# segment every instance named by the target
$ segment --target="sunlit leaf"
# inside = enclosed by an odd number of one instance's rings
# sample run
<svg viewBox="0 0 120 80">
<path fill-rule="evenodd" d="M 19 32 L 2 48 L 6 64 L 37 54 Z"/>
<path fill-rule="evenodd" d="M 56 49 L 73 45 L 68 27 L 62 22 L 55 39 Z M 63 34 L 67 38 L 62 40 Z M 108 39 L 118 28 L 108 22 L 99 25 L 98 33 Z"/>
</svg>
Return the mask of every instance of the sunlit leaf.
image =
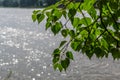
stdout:
<svg viewBox="0 0 120 80">
<path fill-rule="evenodd" d="M 56 22 L 56 24 L 51 27 L 51 29 L 55 36 L 61 29 L 62 27 L 62 24 L 58 22 Z"/>
</svg>

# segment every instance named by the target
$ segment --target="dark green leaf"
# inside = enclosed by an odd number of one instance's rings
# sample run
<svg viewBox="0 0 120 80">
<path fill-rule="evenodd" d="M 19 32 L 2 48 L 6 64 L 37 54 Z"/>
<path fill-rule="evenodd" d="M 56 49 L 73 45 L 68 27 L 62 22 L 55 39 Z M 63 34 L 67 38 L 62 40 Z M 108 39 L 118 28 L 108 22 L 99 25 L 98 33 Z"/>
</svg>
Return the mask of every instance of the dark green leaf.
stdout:
<svg viewBox="0 0 120 80">
<path fill-rule="evenodd" d="M 94 51 L 96 55 L 99 59 L 101 56 L 101 58 L 105 56 L 106 54 L 106 52 L 99 47 L 97 47 L 97 49 L 96 47 Z"/>
<path fill-rule="evenodd" d="M 37 20 L 39 24 L 45 17 L 45 15 L 43 14 L 37 14 Z"/>
<path fill-rule="evenodd" d="M 67 37 L 68 33 L 68 30 L 67 29 L 63 29 L 61 32 L 61 33 L 64 38 Z"/>
<path fill-rule="evenodd" d="M 61 64 L 58 64 L 58 68 L 60 72 L 64 69 L 63 68 Z"/>
<path fill-rule="evenodd" d="M 70 9 L 68 15 L 69 19 L 72 20 L 76 13 L 76 10 L 73 8 L 74 9 Z"/>
<path fill-rule="evenodd" d="M 59 47 L 61 47 L 68 41 L 63 41 L 61 42 Z"/>
<path fill-rule="evenodd" d="M 116 48 L 112 48 L 114 49 L 111 49 L 111 52 L 114 59 L 120 59 L 120 49 Z"/>
<path fill-rule="evenodd" d="M 54 70 L 56 70 L 58 68 L 59 64 L 60 63 L 55 63 L 54 65 L 53 63 Z"/>
<path fill-rule="evenodd" d="M 61 61 L 61 64 L 65 71 L 66 71 L 66 70 L 68 67 L 70 63 L 70 61 L 67 57 L 66 59 Z"/>
<path fill-rule="evenodd" d="M 71 37 L 72 38 L 76 37 L 75 36 L 75 31 L 73 30 L 71 30 L 70 29 L 69 34 Z"/>
<path fill-rule="evenodd" d="M 67 14 L 66 16 L 67 12 L 65 11 L 66 10 L 62 11 L 62 13 L 65 19 L 67 18 Z"/>
<path fill-rule="evenodd" d="M 58 54 L 60 54 L 60 51 L 58 47 L 57 49 L 56 49 L 53 51 L 53 55 Z"/>
<path fill-rule="evenodd" d="M 91 59 L 94 53 L 92 51 L 88 50 L 86 51 L 86 55 L 87 55 L 89 59 Z"/>
<path fill-rule="evenodd" d="M 54 64 L 58 63 L 59 59 L 59 56 L 54 56 L 52 61 L 53 63 Z"/>
<path fill-rule="evenodd" d="M 66 52 L 66 55 L 68 58 L 73 60 L 73 55 L 71 51 L 67 51 L 69 52 Z"/>
</svg>

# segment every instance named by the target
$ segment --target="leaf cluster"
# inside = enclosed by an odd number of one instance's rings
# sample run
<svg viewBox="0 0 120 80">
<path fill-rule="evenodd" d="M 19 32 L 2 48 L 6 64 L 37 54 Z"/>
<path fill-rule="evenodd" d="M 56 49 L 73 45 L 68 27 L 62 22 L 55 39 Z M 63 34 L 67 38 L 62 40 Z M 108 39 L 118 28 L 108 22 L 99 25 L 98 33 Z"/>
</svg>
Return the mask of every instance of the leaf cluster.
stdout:
<svg viewBox="0 0 120 80">
<path fill-rule="evenodd" d="M 65 70 L 69 67 L 70 63 L 70 61 L 74 59 L 73 56 L 73 52 L 71 51 L 69 51 L 68 47 L 70 47 L 75 51 L 85 54 L 87 55 L 90 60 L 93 55 L 96 55 L 97 58 L 101 58 L 105 57 L 107 58 L 109 54 L 112 54 L 113 58 L 116 59 L 120 59 L 120 0 L 85 0 L 82 2 L 76 2 L 73 0 L 62 0 L 57 3 L 40 11 L 41 10 L 35 10 L 32 15 L 33 22 L 34 21 L 38 21 L 38 23 L 39 23 L 44 20 L 46 20 L 46 31 L 49 27 L 54 34 L 55 35 L 59 33 L 65 38 L 69 38 L 69 40 L 67 41 L 61 41 L 60 46 L 53 51 L 53 65 L 55 70 L 58 69 L 61 71 L 64 69 Z M 61 18 L 65 18 L 67 22 L 63 23 L 61 22 Z M 72 26 L 72 29 L 67 26 L 68 22 L 70 22 Z M 63 5 L 63 7 L 58 7 L 61 5 Z M 82 16 L 77 16 L 78 14 Z M 87 13 L 87 17 L 86 15 Z"/>
</svg>

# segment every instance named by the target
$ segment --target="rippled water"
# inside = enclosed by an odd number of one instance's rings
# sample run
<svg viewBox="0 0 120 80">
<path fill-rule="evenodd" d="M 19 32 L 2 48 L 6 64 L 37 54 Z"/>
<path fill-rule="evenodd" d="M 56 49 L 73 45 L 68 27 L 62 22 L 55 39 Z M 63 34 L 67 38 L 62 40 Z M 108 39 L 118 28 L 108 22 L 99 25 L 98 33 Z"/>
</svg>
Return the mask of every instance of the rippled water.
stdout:
<svg viewBox="0 0 120 80">
<path fill-rule="evenodd" d="M 10 8 L 0 8 L 0 80 L 4 80 L 11 71 L 11 75 L 10 80 L 120 80 L 120 61 L 113 61 L 113 60 L 110 55 L 108 59 L 102 58 L 104 59 L 97 59 L 95 56 L 90 60 L 85 56 L 79 53 L 74 53 L 75 59 L 71 64 L 67 71 L 68 72 L 64 72 L 60 73 L 59 71 L 54 71 L 52 67 L 52 60 L 51 53 L 55 47 L 57 47 L 59 43 L 62 38 L 59 36 L 54 37 L 53 34 L 52 35 L 50 31 L 45 31 L 44 28 L 44 22 L 40 25 L 36 24 L 38 23 L 33 23 L 31 19 L 31 16 L 33 9 L 28 9 Z"/>
</svg>

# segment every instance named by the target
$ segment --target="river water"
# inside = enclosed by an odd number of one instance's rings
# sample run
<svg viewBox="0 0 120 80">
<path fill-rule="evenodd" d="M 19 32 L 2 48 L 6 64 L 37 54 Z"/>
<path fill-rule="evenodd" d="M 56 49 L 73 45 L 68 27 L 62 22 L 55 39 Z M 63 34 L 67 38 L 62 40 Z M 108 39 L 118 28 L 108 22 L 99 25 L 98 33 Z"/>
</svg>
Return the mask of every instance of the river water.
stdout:
<svg viewBox="0 0 120 80">
<path fill-rule="evenodd" d="M 52 58 L 51 54 L 54 48 L 56 48 L 62 39 L 59 35 L 54 37 L 54 36 L 49 30 L 45 32 L 44 26 L 45 20 L 42 24 L 38 25 L 37 23 L 33 23 L 31 19 L 31 14 L 34 9 L 30 9 L 10 8 L 0 8 L 0 80 L 3 80 L 9 76 L 10 76 L 9 80 L 120 80 L 120 61 L 114 61 L 110 55 L 108 59 L 105 58 L 101 59 L 97 59 L 95 56 L 90 60 L 84 55 L 80 53 L 74 53 L 75 59 L 71 64 L 67 71 L 65 72 L 54 71 L 52 67 Z"/>
</svg>

